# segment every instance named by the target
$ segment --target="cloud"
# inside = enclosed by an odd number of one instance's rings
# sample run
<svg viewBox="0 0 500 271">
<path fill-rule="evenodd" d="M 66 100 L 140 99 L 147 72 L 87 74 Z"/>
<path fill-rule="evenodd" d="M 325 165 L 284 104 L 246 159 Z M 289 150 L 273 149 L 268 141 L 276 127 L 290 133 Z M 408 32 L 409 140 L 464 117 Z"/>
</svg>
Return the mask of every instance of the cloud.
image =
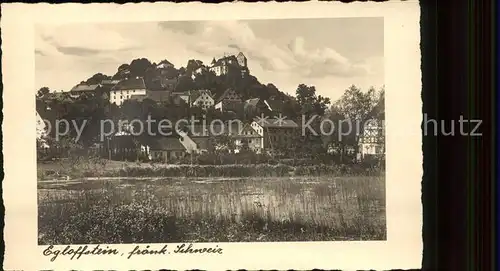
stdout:
<svg viewBox="0 0 500 271">
<path fill-rule="evenodd" d="M 58 51 L 63 54 L 87 55 L 92 54 L 96 54 L 103 51 L 130 50 L 130 49 L 139 47 L 139 43 L 131 39 L 126 39 L 119 33 L 108 28 L 104 25 L 92 24 L 77 24 L 75 25 L 70 24 L 66 25 L 52 27 L 40 26 L 37 30 L 40 38 L 39 40 L 43 45 L 41 46 L 52 46 Z"/>
<path fill-rule="evenodd" d="M 190 24 L 190 29 L 197 32 L 190 32 L 199 37 L 200 41 L 188 44 L 188 48 L 201 54 L 207 54 L 216 56 L 220 56 L 226 53 L 235 53 L 238 51 L 243 51 L 253 63 L 262 67 L 265 71 L 272 72 L 287 72 L 297 74 L 307 77 L 341 76 L 346 77 L 361 76 L 367 73 L 366 67 L 351 63 L 350 60 L 340 54 L 333 49 L 328 47 L 312 49 L 306 47 L 306 40 L 302 37 L 297 37 L 289 41 L 288 46 L 279 46 L 271 40 L 258 37 L 246 22 L 234 21 L 213 21 L 196 25 Z"/>
<path fill-rule="evenodd" d="M 325 89 L 326 93 L 332 89 L 331 85 L 338 84 L 340 89 L 359 82 L 368 84 L 371 79 L 376 84 L 383 80 L 383 54 L 370 58 L 365 55 L 355 58 L 363 60 L 355 62 L 352 54 L 349 56 L 339 53 L 332 39 L 327 39 L 322 43 L 318 43 L 318 38 L 302 29 L 289 34 L 273 28 L 273 21 L 258 23 L 262 26 L 260 30 L 250 21 L 190 21 L 188 22 L 120 23 L 110 24 L 71 24 L 59 26 L 38 26 L 36 33 L 36 54 L 37 84 L 54 85 L 58 89 L 66 89 L 98 72 L 113 75 L 120 64 L 128 63 L 134 59 L 144 57 L 155 63 L 166 58 L 178 67 L 186 65 L 189 59 L 198 59 L 206 63 L 225 54 L 236 54 L 240 51 L 247 55 L 250 71 L 263 83 L 273 83 L 282 90 L 294 93 L 296 86 L 300 83 L 317 86 L 318 91 Z M 356 50 L 369 46 L 357 43 Z M 344 39 L 341 44 L 348 44 L 350 39 Z M 339 50 L 346 54 L 345 46 Z"/>
<path fill-rule="evenodd" d="M 188 35 L 192 35 L 198 32 L 199 28 L 199 23 L 191 21 L 170 21 L 166 22 L 159 22 L 158 25 L 161 29 L 170 30 L 174 31 L 175 32 L 182 32 Z"/>
<path fill-rule="evenodd" d="M 87 56 L 99 54 L 100 52 L 100 50 L 85 48 L 81 47 L 67 46 L 57 46 L 56 49 L 60 52 L 67 55 L 83 56 Z"/>
</svg>

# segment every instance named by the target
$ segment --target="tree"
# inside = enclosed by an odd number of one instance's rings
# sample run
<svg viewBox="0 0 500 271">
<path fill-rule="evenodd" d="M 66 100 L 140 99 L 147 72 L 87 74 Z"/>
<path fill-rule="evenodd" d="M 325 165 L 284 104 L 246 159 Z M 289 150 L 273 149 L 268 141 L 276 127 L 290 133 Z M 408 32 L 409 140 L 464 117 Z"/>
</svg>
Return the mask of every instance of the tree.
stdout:
<svg viewBox="0 0 500 271">
<path fill-rule="evenodd" d="M 37 93 L 36 97 L 40 99 L 44 98 L 49 92 L 50 94 L 50 89 L 47 87 L 44 87 L 40 88 L 37 92 Z"/>
<path fill-rule="evenodd" d="M 175 88 L 175 91 L 179 92 L 183 92 L 195 89 L 196 86 L 193 80 L 190 76 L 180 76 L 178 80 L 178 82 Z"/>
<path fill-rule="evenodd" d="M 306 116 L 309 117 L 314 115 L 323 116 L 330 103 L 330 99 L 326 97 L 320 95 L 316 95 L 316 90 L 314 86 L 308 86 L 304 84 L 300 84 L 296 91 L 296 97 L 297 101 L 301 108 L 301 113 Z"/>
<path fill-rule="evenodd" d="M 129 66 L 130 71 L 130 75 L 133 77 L 141 77 L 145 76 L 146 72 L 152 65 L 152 64 L 148 59 L 144 58 L 139 58 L 141 59 L 134 59 L 130 64 L 130 68 Z"/>
<path fill-rule="evenodd" d="M 102 73 L 98 73 L 96 74 L 95 74 L 91 77 L 86 80 L 85 83 L 91 85 L 100 84 L 103 80 L 107 80 L 111 79 L 111 77 L 103 74 Z"/>
<path fill-rule="evenodd" d="M 349 146 L 354 146 L 356 143 L 355 139 L 356 139 L 354 131 L 351 126 L 349 122 L 346 122 L 346 117 L 333 105 L 325 114 L 326 115 L 322 118 L 323 130 L 326 132 L 321 134 L 322 140 L 324 145 L 327 150 L 332 150 L 335 152 L 333 154 L 338 157 L 340 162 L 344 162 L 348 154 L 346 148 Z"/>
<path fill-rule="evenodd" d="M 379 93 L 372 87 L 366 92 L 361 91 L 361 89 L 352 84 L 345 92 L 332 108 L 332 110 L 344 118 L 348 122 L 349 122 L 352 128 L 353 146 L 356 157 L 359 153 L 360 136 L 362 136 L 364 132 L 364 125 L 368 120 L 381 115 L 380 106 L 383 106 L 384 93 L 383 88 Z M 376 115 L 377 109 L 379 113 Z"/>
</svg>

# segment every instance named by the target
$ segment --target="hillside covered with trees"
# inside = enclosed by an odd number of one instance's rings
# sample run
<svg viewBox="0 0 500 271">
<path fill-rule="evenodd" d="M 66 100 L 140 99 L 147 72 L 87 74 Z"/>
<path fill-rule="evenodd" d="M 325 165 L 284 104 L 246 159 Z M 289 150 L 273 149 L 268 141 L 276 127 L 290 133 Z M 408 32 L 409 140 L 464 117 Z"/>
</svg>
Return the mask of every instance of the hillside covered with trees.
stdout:
<svg viewBox="0 0 500 271">
<path fill-rule="evenodd" d="M 355 119 L 363 121 L 374 118 L 380 120 L 384 120 L 384 89 L 371 88 L 365 92 L 354 85 L 347 88 L 340 100 L 332 102 L 329 98 L 318 95 L 315 87 L 304 84 L 298 85 L 294 95 L 284 93 L 271 83 L 264 84 L 251 74 L 243 77 L 240 73 L 232 72 L 218 76 L 208 71 L 194 74 L 196 70 L 204 65 L 202 61 L 193 59 L 188 61 L 185 67 L 176 68 L 172 65 L 161 69 L 157 68 L 159 63 L 170 63 L 166 59 L 157 64 L 145 58 L 139 58 L 118 67 L 116 73 L 112 75 L 98 73 L 80 82 L 90 85 L 99 84 L 104 80 L 122 80 L 128 77 L 143 77 L 148 90 L 162 91 L 162 87 L 158 84 L 158 78 L 176 79 L 175 92 L 183 92 L 202 89 L 211 91 L 216 100 L 228 89 L 233 89 L 245 100 L 257 98 L 279 104 L 279 110 L 264 113 L 271 117 L 279 113 L 300 125 L 305 120 L 318 116 L 311 125 L 319 129 L 322 120 L 329 119 L 336 123 L 343 119 Z M 148 99 L 142 101 L 126 100 L 120 107 L 110 103 L 105 93 L 86 94 L 74 97 L 67 92 L 55 92 L 46 87 L 41 87 L 36 94 L 36 109 L 41 118 L 50 123 L 52 128 L 45 137 L 53 143 L 56 121 L 64 119 L 73 124 L 66 138 L 75 139 L 78 133 L 76 127 L 81 127 L 85 122 L 85 129 L 76 143 L 85 148 L 99 142 L 100 121 L 107 119 L 117 122 L 121 119 L 136 119 L 145 120 L 149 117 L 156 120 L 167 119 L 173 122 L 179 119 L 203 119 L 209 122 L 214 119 L 226 120 L 237 119 L 249 122 L 262 111 L 223 112 L 210 108 L 206 110 L 170 100 L 159 102 Z M 309 132 L 302 138 L 297 140 L 297 145 L 303 152 L 325 153 L 328 148 L 335 148 L 342 154 L 350 146 L 356 150 L 359 138 L 354 134 L 345 136 L 342 140 L 338 140 L 338 134 L 318 135 Z"/>
</svg>

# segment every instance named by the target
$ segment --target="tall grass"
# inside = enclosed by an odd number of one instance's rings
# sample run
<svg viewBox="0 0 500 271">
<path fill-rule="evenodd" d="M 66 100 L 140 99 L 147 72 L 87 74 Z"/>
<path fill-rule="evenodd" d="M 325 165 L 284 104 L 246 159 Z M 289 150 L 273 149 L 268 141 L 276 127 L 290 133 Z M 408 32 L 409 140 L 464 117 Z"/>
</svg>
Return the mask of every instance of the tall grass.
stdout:
<svg viewBox="0 0 500 271">
<path fill-rule="evenodd" d="M 311 165 L 292 166 L 283 164 L 269 165 L 271 164 L 254 164 L 208 165 L 159 165 L 153 164 L 148 166 L 132 164 L 117 168 L 92 168 L 82 167 L 70 169 L 49 170 L 39 167 L 38 174 L 38 179 L 48 179 L 53 178 L 56 174 L 65 175 L 76 178 L 81 177 L 173 177 L 177 176 L 194 177 L 271 177 L 298 176 L 344 176 L 348 175 L 363 176 L 375 176 L 380 175 L 381 169 L 364 168 L 360 166 L 346 165 L 327 165 L 323 164 Z"/>
<path fill-rule="evenodd" d="M 383 177 L 357 177 L 335 178 L 325 176 L 301 178 L 251 178 L 215 181 L 215 179 L 169 178 L 159 180 L 107 182 L 99 181 L 82 183 L 73 187 L 39 193 L 39 244 L 48 244 L 164 242 L 302 241 L 349 240 L 385 240 L 385 190 Z"/>
</svg>

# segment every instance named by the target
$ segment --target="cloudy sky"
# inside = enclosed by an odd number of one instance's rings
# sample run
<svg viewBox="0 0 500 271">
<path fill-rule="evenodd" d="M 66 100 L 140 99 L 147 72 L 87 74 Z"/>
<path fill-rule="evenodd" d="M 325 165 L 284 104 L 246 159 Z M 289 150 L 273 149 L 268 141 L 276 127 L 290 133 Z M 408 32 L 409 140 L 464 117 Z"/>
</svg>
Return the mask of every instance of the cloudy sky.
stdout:
<svg viewBox="0 0 500 271">
<path fill-rule="evenodd" d="M 240 50 L 247 56 L 250 72 L 258 78 L 261 83 L 273 83 L 283 92 L 294 93 L 298 84 L 315 85 L 319 94 L 337 99 L 347 87 L 354 84 L 366 89 L 370 86 L 381 87 L 384 83 L 383 50 L 383 18 L 335 18 L 333 19 L 307 19 L 232 21 L 149 22 L 141 23 L 37 25 L 35 39 L 36 89 L 46 86 L 53 90 L 68 90 L 76 84 L 99 72 L 112 76 L 120 64 L 129 63 L 134 59 L 144 57 L 155 63 L 167 58 L 178 68 L 186 65 L 189 59 L 198 59 L 209 65 L 213 57 L 220 57 L 226 54 L 237 54 Z"/>
</svg>

